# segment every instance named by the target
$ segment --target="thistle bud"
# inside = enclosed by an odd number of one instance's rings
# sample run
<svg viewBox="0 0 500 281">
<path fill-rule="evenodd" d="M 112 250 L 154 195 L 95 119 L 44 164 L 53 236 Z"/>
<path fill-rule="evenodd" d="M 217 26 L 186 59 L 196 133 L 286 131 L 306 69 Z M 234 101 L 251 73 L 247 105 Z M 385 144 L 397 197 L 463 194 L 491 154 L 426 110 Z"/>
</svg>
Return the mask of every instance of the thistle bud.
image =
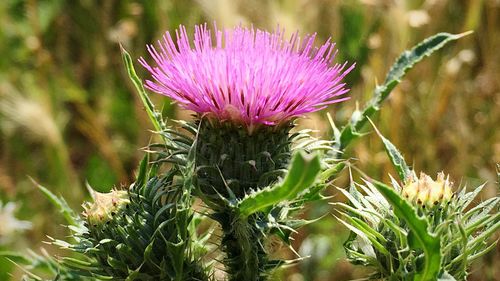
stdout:
<svg viewBox="0 0 500 281">
<path fill-rule="evenodd" d="M 437 180 L 434 180 L 429 176 L 423 173 L 420 174 L 420 178 L 417 179 L 413 178 L 407 181 L 402 190 L 402 194 L 407 200 L 424 208 L 430 208 L 434 206 L 440 205 L 440 206 L 450 201 L 453 195 L 451 188 L 452 184 L 449 180 L 449 176 L 445 176 L 441 171 L 437 176 Z"/>
<path fill-rule="evenodd" d="M 130 202 L 128 192 L 124 190 L 113 190 L 108 193 L 103 193 L 92 191 L 93 203 L 87 202 L 84 206 L 84 215 L 87 219 L 90 225 L 101 225 L 111 220 L 114 214 L 118 213 Z"/>
</svg>

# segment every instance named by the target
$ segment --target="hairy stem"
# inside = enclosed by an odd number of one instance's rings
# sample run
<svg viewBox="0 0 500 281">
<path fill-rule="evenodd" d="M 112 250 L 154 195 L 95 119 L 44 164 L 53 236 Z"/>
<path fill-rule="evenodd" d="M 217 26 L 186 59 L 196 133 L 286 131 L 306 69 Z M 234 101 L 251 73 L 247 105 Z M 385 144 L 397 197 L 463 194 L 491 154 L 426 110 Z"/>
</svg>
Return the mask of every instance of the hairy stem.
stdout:
<svg viewBox="0 0 500 281">
<path fill-rule="evenodd" d="M 226 255 L 226 257 L 224 261 L 229 281 L 261 281 L 266 280 L 266 267 L 268 259 L 264 246 L 264 234 L 259 230 L 254 222 L 255 218 L 252 216 L 246 219 L 242 219 L 233 211 L 219 213 L 217 216 L 223 231 L 222 248 Z"/>
</svg>

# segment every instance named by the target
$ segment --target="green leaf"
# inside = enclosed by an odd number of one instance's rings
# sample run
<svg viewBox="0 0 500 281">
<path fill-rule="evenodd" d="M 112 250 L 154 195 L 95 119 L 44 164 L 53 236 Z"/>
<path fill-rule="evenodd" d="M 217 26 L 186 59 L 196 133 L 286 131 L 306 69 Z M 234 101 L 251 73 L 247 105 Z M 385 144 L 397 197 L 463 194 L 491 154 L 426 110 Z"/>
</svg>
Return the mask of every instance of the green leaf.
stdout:
<svg viewBox="0 0 500 281">
<path fill-rule="evenodd" d="M 356 111 L 351 118 L 351 121 L 341 130 L 340 137 L 336 138 L 336 149 L 341 152 L 354 140 L 361 136 L 360 131 L 364 126 L 370 116 L 379 111 L 382 103 L 390 93 L 400 82 L 408 70 L 425 57 L 430 55 L 444 46 L 449 42 L 454 41 L 471 33 L 469 32 L 459 34 L 439 33 L 426 39 L 409 51 L 404 51 L 392 66 L 383 84 L 375 88 L 372 99 L 367 102 L 362 112 Z"/>
<path fill-rule="evenodd" d="M 470 254 L 479 249 L 483 248 L 484 246 L 484 242 L 488 239 L 500 229 L 500 220 L 497 220 L 495 223 L 489 226 L 482 232 L 474 238 L 467 243 L 467 247 L 466 251 Z"/>
<path fill-rule="evenodd" d="M 490 244 L 486 247 L 483 246 L 480 251 L 477 252 L 472 255 L 469 255 L 467 258 L 467 264 L 469 264 L 477 259 L 481 257 L 490 251 L 494 249 L 497 245 L 498 240 Z"/>
<path fill-rule="evenodd" d="M 390 254 L 387 250 L 377 239 L 377 238 L 370 234 L 370 232 L 366 231 L 363 229 L 346 222 L 339 218 L 337 218 L 337 220 L 347 227 L 350 230 L 367 241 L 369 241 L 374 248 L 375 248 L 384 255 L 386 255 L 386 256 Z M 348 218 L 347 216 L 344 217 Z"/>
<path fill-rule="evenodd" d="M 81 222 L 79 217 L 69 206 L 65 200 L 61 197 L 59 197 L 54 194 L 49 190 L 35 181 L 34 179 L 30 178 L 33 183 L 34 184 L 35 184 L 45 196 L 63 215 L 68 224 L 76 226 L 80 226 Z"/>
<path fill-rule="evenodd" d="M 154 106 L 146 92 L 144 88 L 143 84 L 141 80 L 137 75 L 134 68 L 132 60 L 128 52 L 121 46 L 122 58 L 124 63 L 127 70 L 128 75 L 135 87 L 147 112 L 148 116 L 152 123 L 156 131 L 161 132 L 167 129 L 162 118 L 160 112 L 156 111 Z"/>
<path fill-rule="evenodd" d="M 288 174 L 282 182 L 268 188 L 262 189 L 251 194 L 242 199 L 238 206 L 241 216 L 246 217 L 254 213 L 283 201 L 294 199 L 303 191 L 312 186 L 321 169 L 320 161 L 318 155 L 307 155 L 301 152 L 294 155 Z"/>
<path fill-rule="evenodd" d="M 8 259 L 17 264 L 28 265 L 32 264 L 32 260 L 26 256 L 17 252 L 9 251 L 0 251 L 0 257 L 3 257 Z"/>
<path fill-rule="evenodd" d="M 141 188 L 148 180 L 147 174 L 148 170 L 149 159 L 149 155 L 150 154 L 146 153 L 142 160 L 141 160 L 136 178 L 136 182 L 134 183 L 134 187 L 137 188 Z"/>
<path fill-rule="evenodd" d="M 388 139 L 384 137 L 371 120 L 368 117 L 368 119 L 375 130 L 377 134 L 381 139 L 388 155 L 390 159 L 400 178 L 400 180 L 404 182 L 410 178 L 415 176 L 414 173 L 405 162 L 404 158 L 397 148 Z"/>
<path fill-rule="evenodd" d="M 436 280 L 440 271 L 441 260 L 440 245 L 440 238 L 434 234 L 428 232 L 428 222 L 425 218 L 418 216 L 415 210 L 408 202 L 392 189 L 383 183 L 377 181 L 373 181 L 373 184 L 377 189 L 387 200 L 392 206 L 396 215 L 400 218 L 404 219 L 410 228 L 412 237 L 408 239 L 413 241 L 424 251 L 425 257 L 425 261 L 423 269 L 416 275 L 415 280 L 426 281 Z"/>
<path fill-rule="evenodd" d="M 184 241 L 180 241 L 177 243 L 167 242 L 168 254 L 171 259 L 176 275 L 175 281 L 176 280 L 182 280 L 184 269 L 184 257 L 186 249 L 185 247 L 185 243 Z"/>
<path fill-rule="evenodd" d="M 321 173 L 320 177 L 321 181 L 325 182 L 334 177 L 343 170 L 346 165 L 346 162 L 342 162 L 338 163 L 332 167 L 327 169 Z"/>
<path fill-rule="evenodd" d="M 485 186 L 487 184 L 482 184 L 476 188 L 471 192 L 466 192 L 465 186 L 464 188 L 458 196 L 459 200 L 458 206 L 459 205 L 461 210 L 465 212 L 466 209 L 473 201 L 482 190 Z"/>
</svg>

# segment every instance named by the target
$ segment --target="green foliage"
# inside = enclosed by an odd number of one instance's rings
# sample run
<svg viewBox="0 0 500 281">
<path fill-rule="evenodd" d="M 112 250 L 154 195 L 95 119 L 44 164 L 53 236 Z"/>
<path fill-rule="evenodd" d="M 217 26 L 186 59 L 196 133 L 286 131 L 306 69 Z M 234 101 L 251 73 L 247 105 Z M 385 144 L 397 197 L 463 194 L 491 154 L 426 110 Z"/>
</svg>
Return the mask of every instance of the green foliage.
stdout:
<svg viewBox="0 0 500 281">
<path fill-rule="evenodd" d="M 335 139 L 336 143 L 336 149 L 342 151 L 354 140 L 361 136 L 361 131 L 370 116 L 379 111 L 383 101 L 387 98 L 393 89 L 400 83 L 406 72 L 425 57 L 430 55 L 443 47 L 449 42 L 457 40 L 471 33 L 464 33 L 455 35 L 447 33 L 440 33 L 426 39 L 410 50 L 403 52 L 390 69 L 382 85 L 378 85 L 375 89 L 372 98 L 366 103 L 365 108 L 361 111 L 355 111 L 352 115 L 350 121 L 341 131 L 339 137 Z"/>
<path fill-rule="evenodd" d="M 164 121 L 161 115 L 155 108 L 153 104 L 145 90 L 143 84 L 141 80 L 137 75 L 131 58 L 128 52 L 120 45 L 121 49 L 122 57 L 127 73 L 135 88 L 143 104 L 148 116 L 156 131 L 161 132 L 167 129 Z"/>
<path fill-rule="evenodd" d="M 396 170 L 399 176 L 400 180 L 404 182 L 411 178 L 417 177 L 414 173 L 406 163 L 401 153 L 388 139 L 384 137 L 376 127 L 370 120 L 370 121 L 376 132 L 382 141 L 387 154 L 389 157 L 392 164 Z"/>
<path fill-rule="evenodd" d="M 425 217 L 420 217 L 412 206 L 401 196 L 392 189 L 384 184 L 374 180 L 373 184 L 392 206 L 395 214 L 399 219 L 404 219 L 410 231 L 408 234 L 408 240 L 411 250 L 422 249 L 424 252 L 424 258 L 425 260 L 423 269 L 415 274 L 415 280 L 426 281 L 431 281 L 436 279 L 440 271 L 441 258 L 440 239 L 437 234 L 429 231 L 429 223 Z"/>
<path fill-rule="evenodd" d="M 0 252 L 0 257 L 4 257 L 22 269 L 24 273 L 22 280 L 25 281 L 45 281 L 52 280 L 50 281 L 64 280 L 87 281 L 96 280 L 94 279 L 83 276 L 72 270 L 61 266 L 60 261 L 50 256 L 51 255 L 42 248 L 42 254 L 38 254 L 32 251 L 27 254 L 21 254 L 8 251 Z M 50 279 L 44 278 L 47 274 L 51 276 Z M 36 274 L 32 272 L 42 272 L 45 274 Z"/>
<path fill-rule="evenodd" d="M 355 189 L 348 192 L 341 190 L 349 198 L 350 204 L 334 203 L 341 209 L 346 221 L 341 220 L 352 232 L 351 236 L 344 245 L 348 259 L 353 263 L 373 267 L 375 271 L 371 278 L 389 280 L 432 280 L 449 278 L 453 276 L 456 280 L 464 280 L 471 262 L 493 248 L 496 243 L 489 244 L 485 242 L 490 237 L 499 229 L 499 215 L 490 213 L 494 206 L 498 206 L 499 198 L 493 198 L 486 201 L 473 210 L 466 212 L 459 211 L 461 207 L 461 201 L 455 201 L 441 211 L 437 209 L 430 213 L 425 213 L 416 206 L 412 206 L 398 193 L 392 188 L 374 180 L 373 184 L 366 181 L 366 186 L 359 186 L 366 192 L 365 196 Z"/>
<path fill-rule="evenodd" d="M 88 275 L 98 279 L 129 280 L 207 280 L 207 275 L 199 260 L 190 249 L 191 245 L 189 233 L 187 227 L 193 217 L 187 208 L 183 206 L 183 183 L 177 170 L 173 169 L 162 176 L 141 172 L 136 182 L 143 185 L 134 184 L 129 191 L 130 203 L 120 211 L 113 214 L 113 218 L 106 223 L 93 225 L 88 221 L 73 235 L 78 244 L 71 244 L 55 239 L 54 244 L 67 248 L 85 255 L 86 259 L 63 258 L 63 265 L 76 271 L 83 275 Z"/>
<path fill-rule="evenodd" d="M 318 155 L 306 155 L 302 153 L 297 153 L 292 160 L 288 173 L 283 181 L 275 185 L 268 188 L 259 190 L 246 196 L 239 202 L 238 207 L 239 211 L 243 217 L 246 217 L 257 212 L 278 204 L 285 201 L 289 201 L 294 199 L 302 192 L 312 186 L 320 170 L 320 161 Z"/>
<path fill-rule="evenodd" d="M 479 193 L 484 185 L 478 187 L 470 193 L 462 189 L 451 201 L 442 206 L 437 205 L 428 210 L 423 205 L 412 205 L 402 195 L 403 191 L 396 181 L 393 188 L 372 179 L 372 181 L 360 186 L 366 192 L 365 196 L 352 186 L 349 192 L 341 190 L 349 200 L 351 204 L 336 203 L 346 221 L 338 219 L 352 231 L 351 236 L 344 245 L 349 260 L 353 263 L 372 267 L 376 270 L 372 277 L 387 280 L 465 280 L 471 262 L 492 249 L 496 243 L 485 242 L 500 228 L 500 215 L 491 213 L 498 205 L 500 201 L 499 197 L 489 199 L 467 211 L 467 207 Z M 414 176 L 414 171 L 405 174 L 406 163 L 394 145 L 377 131 L 383 141 L 388 156 L 404 182 L 409 178 L 405 175 Z"/>
<path fill-rule="evenodd" d="M 38 187 L 45 197 L 49 200 L 51 204 L 55 206 L 63 216 L 68 224 L 71 225 L 75 226 L 80 225 L 81 221 L 76 214 L 68 205 L 64 198 L 57 196 L 50 191 L 50 190 L 43 186 L 39 184 L 35 181 L 32 178 L 32 182 Z"/>
</svg>

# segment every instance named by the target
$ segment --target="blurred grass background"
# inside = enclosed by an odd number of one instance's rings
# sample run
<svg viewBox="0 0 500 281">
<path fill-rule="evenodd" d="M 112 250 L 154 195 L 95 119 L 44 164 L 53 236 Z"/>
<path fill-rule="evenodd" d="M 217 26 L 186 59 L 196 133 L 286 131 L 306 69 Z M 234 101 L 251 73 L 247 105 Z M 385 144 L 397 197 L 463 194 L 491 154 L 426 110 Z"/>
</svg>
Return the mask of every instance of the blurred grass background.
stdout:
<svg viewBox="0 0 500 281">
<path fill-rule="evenodd" d="M 134 1 L 130 0 L 2 0 L 0 8 L 0 201 L 17 203 L 17 218 L 33 222 L 30 230 L 15 236 L 4 218 L 0 224 L 0 250 L 52 249 L 42 243 L 48 235 L 59 237 L 66 235 L 62 219 L 29 180 L 28 175 L 63 196 L 78 210 L 83 199 L 87 198 L 86 183 L 101 191 L 130 184 L 142 153 L 139 148 L 149 143 L 151 126 L 122 66 L 118 43 L 122 44 L 136 58 L 145 55 L 145 44 L 154 42 L 167 30 L 174 30 L 180 23 L 190 28 L 195 24 L 216 20 L 218 25 L 227 27 L 242 24 L 270 30 L 279 25 L 291 33 L 298 29 L 303 34 L 317 32 L 320 42 L 332 37 L 340 51 L 337 60 L 356 61 L 357 67 L 347 78 L 352 99 L 329 109 L 338 125 L 343 125 L 354 109 L 368 99 L 377 81 L 381 81 L 399 53 L 434 33 L 443 31 L 457 33 L 473 30 L 473 34 L 453 44 L 417 65 L 397 88 L 374 121 L 382 132 L 398 146 L 415 169 L 433 175 L 442 170 L 451 175 L 457 185 L 477 185 L 486 181 L 490 184 L 481 197 L 486 198 L 497 193 L 495 166 L 500 160 L 500 2 L 496 0 L 364 0 L 355 1 L 317 0 L 243 1 L 221 0 Z M 328 216 L 320 221 L 303 229 L 296 237 L 294 245 L 303 255 L 313 255 L 309 260 L 276 274 L 278 280 L 346 280 L 362 277 L 364 272 L 343 261 L 342 243 L 348 233 Z M 370 134 L 354 144 L 346 156 L 353 158 L 353 163 L 372 177 L 386 180 L 393 171 L 378 138 Z M 477 264 L 470 280 L 500 280 L 499 247 Z M 153 94 L 153 99 L 167 117 L 186 116 L 165 98 Z M 324 111 L 302 121 L 302 125 L 329 133 Z M 18 281 L 20 271 L 4 260 L 0 260 L 0 280 L 8 280 L 10 271 Z M 322 204 L 310 209 L 305 216 L 316 217 L 330 211 L 328 205 Z M 342 188 L 347 182 L 341 178 L 335 183 Z M 141 77 L 148 77 L 141 67 L 137 67 Z"/>
</svg>

